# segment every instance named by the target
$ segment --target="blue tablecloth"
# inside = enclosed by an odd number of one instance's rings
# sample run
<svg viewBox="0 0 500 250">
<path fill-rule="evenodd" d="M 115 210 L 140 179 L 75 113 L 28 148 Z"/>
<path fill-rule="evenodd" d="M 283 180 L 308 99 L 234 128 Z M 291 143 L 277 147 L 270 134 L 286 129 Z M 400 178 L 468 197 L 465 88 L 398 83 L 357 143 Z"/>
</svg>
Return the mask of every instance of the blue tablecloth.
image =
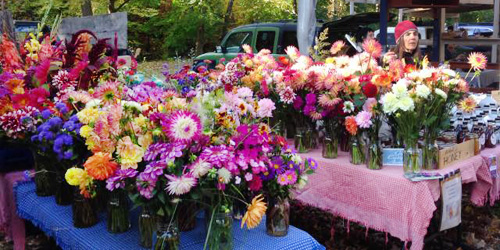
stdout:
<svg viewBox="0 0 500 250">
<path fill-rule="evenodd" d="M 117 234 L 112 234 L 107 231 L 105 217 L 104 213 L 100 217 L 100 222 L 92 227 L 84 229 L 80 229 L 73 227 L 71 206 L 59 206 L 55 204 L 54 197 L 38 197 L 35 193 L 35 184 L 31 182 L 18 183 L 14 190 L 16 198 L 17 209 L 19 216 L 30 221 L 40 228 L 48 235 L 54 238 L 59 246 L 65 249 L 80 249 L 84 250 L 95 249 L 124 249 L 128 250 L 137 249 L 142 249 L 139 245 L 139 238 L 137 216 L 137 211 L 132 212 L 131 229 L 125 233 Z M 288 235 L 284 237 L 272 237 L 267 235 L 265 231 L 265 220 L 259 226 L 259 227 L 251 230 L 245 229 L 240 229 L 239 225 L 240 221 L 235 221 L 234 226 L 234 237 L 235 249 L 322 249 L 326 249 L 307 233 L 290 225 Z M 200 217 L 197 222 L 197 226 L 194 230 L 181 233 L 181 249 L 203 249 L 204 242 L 206 233 L 203 227 L 205 223 Z"/>
</svg>

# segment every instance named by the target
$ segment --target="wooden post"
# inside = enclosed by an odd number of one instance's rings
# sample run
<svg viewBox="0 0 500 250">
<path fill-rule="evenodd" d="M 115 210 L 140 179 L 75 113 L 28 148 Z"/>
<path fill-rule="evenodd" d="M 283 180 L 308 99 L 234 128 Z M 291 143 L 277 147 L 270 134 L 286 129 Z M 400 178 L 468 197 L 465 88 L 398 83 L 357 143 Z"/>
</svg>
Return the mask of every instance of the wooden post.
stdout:
<svg viewBox="0 0 500 250">
<path fill-rule="evenodd" d="M 445 22 L 446 10 L 445 8 L 441 8 L 440 11 L 440 34 L 444 33 L 444 26 Z M 441 41 L 443 40 L 439 39 L 439 62 L 443 62 L 445 59 L 445 44 Z"/>
<path fill-rule="evenodd" d="M 398 9 L 398 23 L 403 21 L 404 14 L 403 12 L 403 8 L 399 8 L 401 9 Z"/>
<path fill-rule="evenodd" d="M 355 13 L 355 8 L 354 10 L 355 5 L 356 4 L 352 1 L 349 2 L 350 6 L 349 4 L 350 8 L 350 15 L 354 15 Z"/>
<path fill-rule="evenodd" d="M 387 44 L 387 37 L 388 11 L 388 0 L 380 0 L 380 10 L 380 42 L 382 46 L 388 45 Z"/>
</svg>

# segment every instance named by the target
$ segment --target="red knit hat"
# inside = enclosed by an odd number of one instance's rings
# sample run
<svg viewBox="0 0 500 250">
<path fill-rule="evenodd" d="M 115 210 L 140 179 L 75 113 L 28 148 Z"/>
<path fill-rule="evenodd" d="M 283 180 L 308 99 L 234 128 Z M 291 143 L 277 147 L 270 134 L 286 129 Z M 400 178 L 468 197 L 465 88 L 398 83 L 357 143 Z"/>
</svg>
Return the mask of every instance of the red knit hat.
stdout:
<svg viewBox="0 0 500 250">
<path fill-rule="evenodd" d="M 397 24 L 397 25 L 395 28 L 395 32 L 394 32 L 396 43 L 402 35 L 411 30 L 413 30 L 418 31 L 417 27 L 413 22 L 406 20 Z"/>
</svg>

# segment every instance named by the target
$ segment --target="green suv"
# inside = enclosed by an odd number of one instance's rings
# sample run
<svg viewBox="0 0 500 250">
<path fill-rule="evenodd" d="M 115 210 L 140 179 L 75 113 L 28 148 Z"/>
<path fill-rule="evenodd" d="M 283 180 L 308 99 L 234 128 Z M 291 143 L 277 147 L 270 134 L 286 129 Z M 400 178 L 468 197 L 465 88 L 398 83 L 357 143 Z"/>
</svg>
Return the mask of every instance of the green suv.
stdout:
<svg viewBox="0 0 500 250">
<path fill-rule="evenodd" d="M 203 66 L 209 68 L 214 68 L 219 62 L 223 58 L 230 60 L 236 57 L 239 53 L 243 53 L 242 45 L 247 44 L 251 46 L 254 52 L 260 51 L 262 49 L 267 49 L 271 51 L 273 56 L 286 56 L 285 49 L 289 46 L 294 46 L 298 48 L 297 35 L 297 23 L 293 21 L 284 21 L 272 23 L 257 23 L 240 26 L 228 32 L 221 42 L 221 45 L 216 47 L 216 51 L 200 55 L 193 60 L 193 70 L 197 71 L 199 67 Z M 316 34 L 318 34 L 328 27 L 328 42 L 332 42 L 340 39 L 345 39 L 343 35 L 348 34 L 352 36 L 356 35 L 360 27 L 375 23 L 379 21 L 379 13 L 361 13 L 355 15 L 343 17 L 337 20 L 325 23 L 318 23 L 316 27 Z M 207 63 L 209 59 L 210 63 Z"/>
<path fill-rule="evenodd" d="M 221 42 L 221 45 L 216 47 L 216 51 L 200 55 L 194 59 L 193 68 L 196 71 L 201 65 L 212 69 L 223 58 L 230 60 L 236 57 L 239 53 L 243 53 L 242 45 L 247 44 L 251 46 L 254 52 L 264 49 L 270 50 L 274 56 L 285 55 L 285 47 L 292 46 L 298 47 L 297 36 L 297 23 L 279 22 L 276 23 L 259 23 L 240 26 L 228 32 Z M 206 60 L 210 60 L 211 63 L 207 65 Z"/>
</svg>

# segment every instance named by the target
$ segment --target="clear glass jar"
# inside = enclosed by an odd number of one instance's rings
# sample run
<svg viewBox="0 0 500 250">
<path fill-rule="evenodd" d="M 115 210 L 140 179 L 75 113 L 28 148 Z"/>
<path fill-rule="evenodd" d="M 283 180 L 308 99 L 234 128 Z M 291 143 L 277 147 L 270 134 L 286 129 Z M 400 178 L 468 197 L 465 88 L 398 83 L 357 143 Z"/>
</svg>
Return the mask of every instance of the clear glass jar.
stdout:
<svg viewBox="0 0 500 250">
<path fill-rule="evenodd" d="M 281 237 L 282 236 L 286 236 L 288 232 L 290 221 L 289 222 L 290 212 L 290 205 L 288 199 L 283 199 L 276 197 L 272 197 L 268 196 L 268 207 L 266 211 L 266 231 L 268 235 Z"/>
<path fill-rule="evenodd" d="M 416 174 L 421 172 L 422 164 L 421 150 L 420 150 L 416 145 L 405 148 L 403 154 L 403 165 L 404 173 L 405 177 L 410 178 Z"/>
</svg>

